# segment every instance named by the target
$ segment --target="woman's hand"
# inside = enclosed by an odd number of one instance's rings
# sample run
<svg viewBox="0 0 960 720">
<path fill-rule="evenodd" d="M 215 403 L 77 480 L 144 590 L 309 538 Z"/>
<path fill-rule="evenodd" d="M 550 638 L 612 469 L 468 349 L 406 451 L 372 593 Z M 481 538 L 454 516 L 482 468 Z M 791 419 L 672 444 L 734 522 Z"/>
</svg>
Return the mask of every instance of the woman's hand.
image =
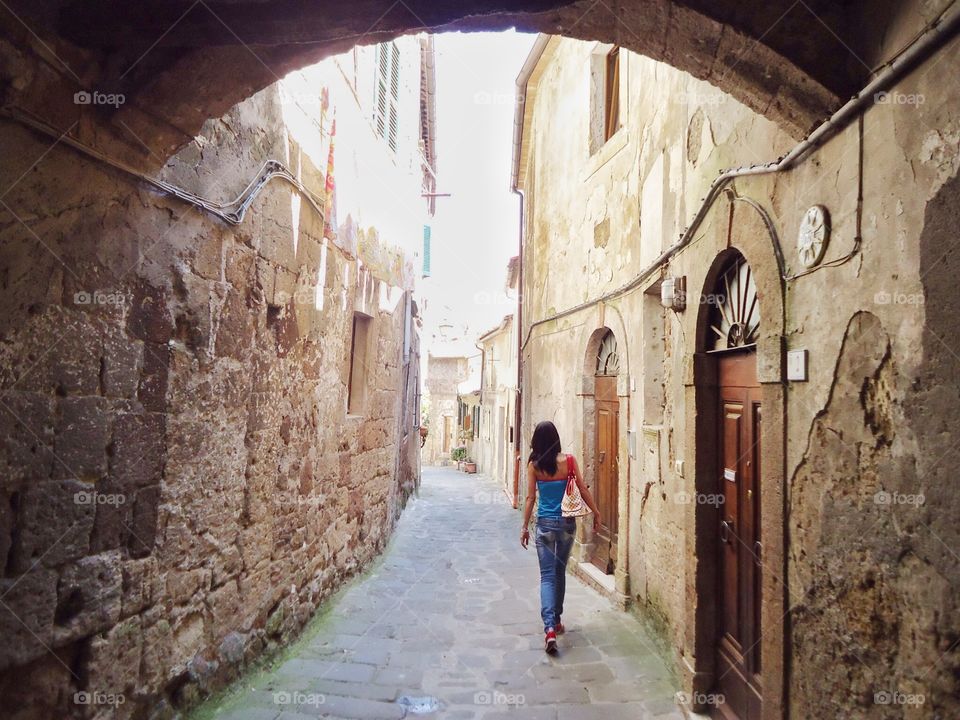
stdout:
<svg viewBox="0 0 960 720">
<path fill-rule="evenodd" d="M 598 532 L 601 528 L 601 519 L 598 512 L 593 512 L 593 528 L 594 532 Z"/>
<path fill-rule="evenodd" d="M 521 545 L 525 550 L 528 546 L 530 533 L 528 528 L 524 527 L 521 531 L 521 535 L 520 539 Z"/>
</svg>

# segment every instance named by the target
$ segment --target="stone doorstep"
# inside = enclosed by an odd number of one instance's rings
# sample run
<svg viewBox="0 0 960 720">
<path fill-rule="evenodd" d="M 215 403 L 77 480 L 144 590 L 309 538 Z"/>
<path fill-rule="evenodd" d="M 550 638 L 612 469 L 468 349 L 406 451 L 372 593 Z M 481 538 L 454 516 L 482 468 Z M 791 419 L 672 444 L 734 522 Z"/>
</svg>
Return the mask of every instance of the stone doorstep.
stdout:
<svg viewBox="0 0 960 720">
<path fill-rule="evenodd" d="M 603 573 L 595 566 L 591 563 L 587 562 L 574 562 L 569 564 L 571 573 L 602 596 L 615 604 L 617 600 L 614 576 Z"/>
</svg>

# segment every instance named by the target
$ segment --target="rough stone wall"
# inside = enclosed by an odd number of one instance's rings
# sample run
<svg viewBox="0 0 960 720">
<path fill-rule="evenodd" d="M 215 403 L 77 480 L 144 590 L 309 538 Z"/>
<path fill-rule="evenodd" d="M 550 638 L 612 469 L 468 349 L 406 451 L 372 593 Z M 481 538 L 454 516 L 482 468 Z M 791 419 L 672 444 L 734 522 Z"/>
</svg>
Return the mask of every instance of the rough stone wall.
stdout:
<svg viewBox="0 0 960 720">
<path fill-rule="evenodd" d="M 687 278 L 688 309 L 666 314 L 659 329 L 642 290 L 535 329 L 524 354 L 525 410 L 521 442 L 526 443 L 533 423 L 545 417 L 557 421 L 565 445 L 586 453 L 592 426 L 585 415 L 590 337 L 601 326 L 617 333 L 622 373 L 620 463 L 629 491 L 621 494 L 621 542 L 628 542 L 626 577 L 631 598 L 663 622 L 681 670 L 693 684 L 692 671 L 713 661 L 698 656 L 691 608 L 712 599 L 698 596 L 688 570 L 713 559 L 699 554 L 690 499 L 706 484 L 696 470 L 694 367 L 701 293 L 715 258 L 733 243 L 756 271 L 761 306 L 760 377 L 767 398 L 782 393 L 785 436 L 768 438 L 784 448 L 783 468 L 764 466 L 764 494 L 785 497 L 786 522 L 763 518 L 765 538 L 786 533 L 784 557 L 768 557 L 765 543 L 765 598 L 785 597 L 783 612 L 764 615 L 766 666 L 785 660 L 786 687 L 780 697 L 788 717 L 951 717 L 957 714 L 958 621 L 957 506 L 951 474 L 956 463 L 957 377 L 955 258 L 960 152 L 956 114 L 960 93 L 937 80 L 958 71 L 956 39 L 939 56 L 902 82 L 864 116 L 862 252 L 844 264 L 781 285 L 770 236 L 759 214 L 746 203 L 725 198 L 715 203 L 695 242 L 673 260 L 663 274 Z M 671 243 L 690 220 L 718 170 L 775 159 L 794 143 L 774 126 L 706 85 L 671 69 L 631 55 L 621 82 L 627 84 L 623 131 L 591 158 L 588 151 L 590 45 L 564 40 L 546 61 L 526 142 L 532 143 L 525 180 L 537 193 L 527 199 L 525 321 L 529 323 L 623 285 Z M 855 123 L 789 173 L 735 182 L 737 195 L 755 201 L 769 214 L 790 273 L 802 270 L 794 248 L 800 222 L 809 205 L 824 204 L 832 215 L 832 236 L 825 260 L 839 259 L 850 250 L 857 232 L 859 129 Z M 779 348 L 809 350 L 809 382 L 786 383 Z M 557 261 L 577 269 L 580 283 L 538 282 Z M 920 18 L 903 11 L 894 38 L 910 38 Z M 648 347 L 663 345 L 662 362 L 650 363 Z M 647 412 L 650 397 L 663 400 L 662 415 Z M 637 432 L 637 455 L 627 453 L 628 431 Z M 663 393 L 644 391 L 662 383 Z"/>
<path fill-rule="evenodd" d="M 4 189 L 0 219 L 0 359 L 2 446 L 0 484 L 0 636 L 0 705 L 6 718 L 146 717 L 147 711 L 185 705 L 237 674 L 252 658 L 292 637 L 329 593 L 381 550 L 418 475 L 418 442 L 404 437 L 401 414 L 418 361 L 415 340 L 409 369 L 403 367 L 404 302 L 390 314 L 356 296 L 359 283 L 378 290 L 359 265 L 322 240 L 322 219 L 286 185 L 274 182 L 258 197 L 242 225 L 233 228 L 4 119 L 0 184 Z M 320 196 L 324 180 L 284 131 L 276 88 L 266 89 L 205 126 L 202 135 L 166 163 L 165 178 L 212 197 L 239 193 L 267 157 L 284 161 Z M 345 416 L 354 305 L 373 315 L 366 413 Z M 108 151 L 131 152 L 129 139 L 91 114 L 84 118 L 80 135 Z"/>
</svg>

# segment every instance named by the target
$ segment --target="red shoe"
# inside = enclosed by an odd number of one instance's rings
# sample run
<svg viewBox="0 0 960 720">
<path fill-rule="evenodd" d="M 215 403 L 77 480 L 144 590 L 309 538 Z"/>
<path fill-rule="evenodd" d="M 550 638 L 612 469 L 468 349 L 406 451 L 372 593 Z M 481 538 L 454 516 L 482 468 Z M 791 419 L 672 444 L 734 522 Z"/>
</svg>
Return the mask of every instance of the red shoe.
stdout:
<svg viewBox="0 0 960 720">
<path fill-rule="evenodd" d="M 565 633 L 565 626 L 560 622 L 559 621 L 555 627 L 555 632 L 558 636 Z"/>
<path fill-rule="evenodd" d="M 557 654 L 557 639 L 555 630 L 552 628 L 548 628 L 545 634 L 545 652 L 552 655 Z"/>
</svg>

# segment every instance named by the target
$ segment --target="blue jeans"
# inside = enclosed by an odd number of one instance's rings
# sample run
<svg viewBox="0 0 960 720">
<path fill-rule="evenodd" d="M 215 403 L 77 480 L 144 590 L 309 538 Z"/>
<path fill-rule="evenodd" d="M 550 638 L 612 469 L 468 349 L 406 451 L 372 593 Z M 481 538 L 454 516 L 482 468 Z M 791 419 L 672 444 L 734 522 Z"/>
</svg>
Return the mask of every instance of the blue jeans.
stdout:
<svg viewBox="0 0 960 720">
<path fill-rule="evenodd" d="M 540 586 L 541 612 L 545 633 L 548 628 L 554 628 L 560 620 L 564 602 L 566 566 L 573 545 L 576 522 L 575 518 L 553 518 L 543 517 L 536 520 L 536 547 L 539 561 L 541 582 Z"/>
</svg>

